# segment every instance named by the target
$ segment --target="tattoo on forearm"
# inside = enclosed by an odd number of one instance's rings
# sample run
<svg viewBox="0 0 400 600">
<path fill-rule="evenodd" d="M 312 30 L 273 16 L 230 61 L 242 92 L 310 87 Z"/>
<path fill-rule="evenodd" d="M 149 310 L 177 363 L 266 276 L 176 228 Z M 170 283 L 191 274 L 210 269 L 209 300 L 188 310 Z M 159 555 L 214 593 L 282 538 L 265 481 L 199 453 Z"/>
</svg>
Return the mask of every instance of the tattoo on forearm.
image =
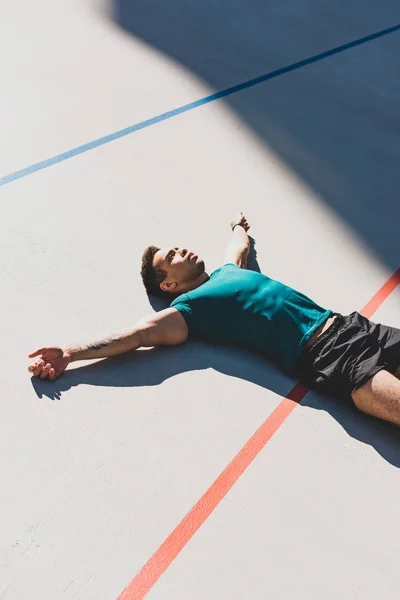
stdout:
<svg viewBox="0 0 400 600">
<path fill-rule="evenodd" d="M 119 336 L 115 335 L 116 336 L 111 336 L 108 338 L 94 342 L 85 346 L 84 347 L 85 350 L 99 350 L 108 346 L 112 343 L 119 340 L 120 338 Z"/>
</svg>

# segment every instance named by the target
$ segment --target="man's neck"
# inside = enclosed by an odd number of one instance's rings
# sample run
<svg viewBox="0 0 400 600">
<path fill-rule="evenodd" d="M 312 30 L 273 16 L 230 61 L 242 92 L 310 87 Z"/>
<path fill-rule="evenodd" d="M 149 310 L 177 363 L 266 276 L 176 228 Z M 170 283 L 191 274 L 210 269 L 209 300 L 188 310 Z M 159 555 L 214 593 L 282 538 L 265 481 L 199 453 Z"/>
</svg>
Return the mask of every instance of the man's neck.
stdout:
<svg viewBox="0 0 400 600">
<path fill-rule="evenodd" d="M 205 272 L 204 271 L 197 279 L 192 282 L 191 282 L 184 286 L 184 287 L 179 293 L 183 294 L 184 293 L 191 291 L 198 288 L 199 287 L 209 279 L 209 275 Z"/>
</svg>

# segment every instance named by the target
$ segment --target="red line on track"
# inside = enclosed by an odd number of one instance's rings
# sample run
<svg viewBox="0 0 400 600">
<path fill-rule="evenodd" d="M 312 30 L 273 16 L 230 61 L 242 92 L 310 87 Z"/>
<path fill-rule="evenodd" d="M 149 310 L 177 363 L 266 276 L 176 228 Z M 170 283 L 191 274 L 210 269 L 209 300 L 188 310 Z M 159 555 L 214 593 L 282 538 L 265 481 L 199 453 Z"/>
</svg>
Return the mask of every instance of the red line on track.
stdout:
<svg viewBox="0 0 400 600">
<path fill-rule="evenodd" d="M 302 400 L 309 390 L 298 382 L 294 387 L 247 442 L 205 493 L 152 556 L 122 593 L 117 600 L 142 600 L 173 561 L 187 543 L 210 515 L 239 478 L 294 409 Z M 400 282 L 400 268 L 394 274 L 373 297 L 362 310 L 361 314 L 369 318 L 389 296 Z"/>
<path fill-rule="evenodd" d="M 400 283 L 400 267 L 365 306 L 359 313 L 366 317 L 370 318 L 376 311 L 380 306 L 388 297 Z"/>
</svg>

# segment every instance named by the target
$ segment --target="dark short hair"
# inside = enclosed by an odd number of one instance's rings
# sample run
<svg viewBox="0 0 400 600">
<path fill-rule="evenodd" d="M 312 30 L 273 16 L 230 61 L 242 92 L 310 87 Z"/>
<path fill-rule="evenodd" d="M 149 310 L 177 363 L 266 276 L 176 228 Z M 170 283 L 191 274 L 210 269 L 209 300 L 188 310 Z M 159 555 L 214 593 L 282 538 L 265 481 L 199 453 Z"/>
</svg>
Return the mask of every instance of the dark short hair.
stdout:
<svg viewBox="0 0 400 600">
<path fill-rule="evenodd" d="M 147 293 L 169 301 L 171 302 L 178 295 L 165 291 L 160 288 L 160 284 L 167 276 L 167 272 L 162 269 L 156 269 L 153 265 L 154 255 L 161 249 L 155 246 L 148 246 L 145 250 L 142 257 L 141 276 Z"/>
</svg>

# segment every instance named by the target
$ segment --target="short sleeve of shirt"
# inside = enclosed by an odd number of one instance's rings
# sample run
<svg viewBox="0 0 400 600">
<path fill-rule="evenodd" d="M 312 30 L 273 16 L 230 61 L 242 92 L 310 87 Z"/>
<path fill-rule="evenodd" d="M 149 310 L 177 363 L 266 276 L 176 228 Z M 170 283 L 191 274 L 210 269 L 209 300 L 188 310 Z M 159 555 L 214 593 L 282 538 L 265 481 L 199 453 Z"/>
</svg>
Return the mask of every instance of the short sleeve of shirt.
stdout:
<svg viewBox="0 0 400 600">
<path fill-rule="evenodd" d="M 192 309 L 189 297 L 185 293 L 174 300 L 171 304 L 171 308 L 175 308 L 181 313 L 189 327 L 190 319 L 192 313 Z"/>
<path fill-rule="evenodd" d="M 184 318 L 190 333 L 196 329 L 195 325 L 197 320 L 195 316 L 202 307 L 204 303 L 202 296 L 199 292 L 201 287 L 194 291 L 198 293 L 186 293 L 179 296 L 171 303 L 170 307 L 178 310 Z M 212 272 L 207 282 L 213 280 L 223 267 L 220 267 Z"/>
</svg>

